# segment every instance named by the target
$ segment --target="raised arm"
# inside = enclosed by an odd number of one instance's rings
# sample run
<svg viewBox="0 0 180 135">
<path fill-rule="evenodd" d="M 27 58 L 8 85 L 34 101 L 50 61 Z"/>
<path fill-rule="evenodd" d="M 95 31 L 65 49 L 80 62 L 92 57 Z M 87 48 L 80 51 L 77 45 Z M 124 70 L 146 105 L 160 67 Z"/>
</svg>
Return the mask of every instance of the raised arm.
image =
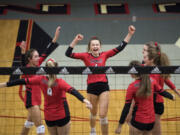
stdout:
<svg viewBox="0 0 180 135">
<path fill-rule="evenodd" d="M 21 54 L 25 54 L 26 52 L 26 45 L 27 47 L 26 41 L 22 41 L 19 47 L 20 47 L 21 51 Z"/>
<path fill-rule="evenodd" d="M 56 29 L 52 42 L 55 43 L 57 42 L 57 40 L 59 37 L 61 27 L 59 25 Z"/>
<path fill-rule="evenodd" d="M 128 33 L 122 42 L 121 42 L 119 46 L 115 48 L 108 51 L 106 51 L 106 54 L 107 58 L 111 57 L 117 54 L 123 50 L 129 42 L 131 38 L 135 32 L 135 27 L 131 25 L 128 27 Z"/>
<path fill-rule="evenodd" d="M 70 45 L 71 48 L 75 48 L 74 47 L 79 41 L 83 40 L 84 36 L 81 34 L 77 34 L 73 40 Z"/>
<path fill-rule="evenodd" d="M 128 33 L 124 39 L 125 42 L 128 43 L 129 43 L 129 42 L 131 38 L 134 34 L 136 30 L 134 26 L 132 25 L 131 24 L 128 28 Z"/>
<path fill-rule="evenodd" d="M 43 59 L 47 59 L 46 58 L 53 50 L 57 48 L 58 44 L 56 42 L 59 37 L 60 33 L 60 31 L 61 27 L 59 25 L 56 29 L 54 36 L 52 40 L 52 42 L 50 42 L 42 54 L 40 60 L 39 59 L 39 64 L 40 64 L 45 60 Z"/>
<path fill-rule="evenodd" d="M 27 47 L 26 41 L 22 41 L 20 45 L 21 53 L 21 62 L 22 66 L 26 66 L 25 57 L 26 49 L 26 45 Z"/>
<path fill-rule="evenodd" d="M 83 35 L 79 34 L 78 33 L 75 37 L 66 51 L 65 54 L 67 57 L 71 57 L 72 56 L 72 52 L 74 47 L 79 41 L 83 40 L 84 36 L 83 38 Z"/>
</svg>

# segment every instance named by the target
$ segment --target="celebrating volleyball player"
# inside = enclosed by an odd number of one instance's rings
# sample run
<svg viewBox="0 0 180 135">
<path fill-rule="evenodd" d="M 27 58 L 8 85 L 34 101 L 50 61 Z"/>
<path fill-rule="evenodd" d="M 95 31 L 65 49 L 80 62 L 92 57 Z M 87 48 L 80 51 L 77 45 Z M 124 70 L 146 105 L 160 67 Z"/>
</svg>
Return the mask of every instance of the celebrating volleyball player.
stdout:
<svg viewBox="0 0 180 135">
<path fill-rule="evenodd" d="M 167 56 L 164 52 L 162 52 L 159 44 L 155 42 L 150 42 L 146 44 L 145 44 L 143 49 L 143 53 L 144 59 L 143 57 L 144 65 L 147 66 L 169 66 L 170 64 L 169 60 Z M 156 120 L 155 125 L 153 131 L 153 135 L 161 135 L 161 131 L 160 116 L 163 114 L 164 110 L 164 101 L 162 96 L 158 94 L 156 94 L 155 97 L 155 104 L 154 102 L 156 116 Z M 162 88 L 164 87 L 164 83 L 170 87 L 179 97 L 180 95 L 180 94 L 173 83 L 169 80 L 170 76 L 169 74 L 161 74 L 163 75 L 157 74 L 151 74 L 151 78 L 152 76 L 159 84 Z"/>
<path fill-rule="evenodd" d="M 135 103 L 133 111 L 132 118 L 130 124 L 130 135 L 150 135 L 155 122 L 155 116 L 153 98 L 154 94 L 152 93 L 156 92 L 160 93 L 159 94 L 172 100 L 174 100 L 174 97 L 169 93 L 163 90 L 159 85 L 154 79 L 150 78 L 148 74 L 131 74 L 131 77 L 135 79 L 135 81 L 131 83 L 128 87 L 126 95 L 126 99 L 124 107 L 120 117 L 119 124 L 115 132 L 116 134 L 120 134 L 121 132 L 122 126 L 124 123 L 130 108 L 132 100 L 134 100 Z M 130 62 L 129 66 L 141 66 L 141 63 L 138 61 L 134 61 Z"/>
<path fill-rule="evenodd" d="M 97 74 L 93 75 L 88 75 L 87 84 L 88 84 L 87 89 L 87 94 L 88 98 L 92 104 L 93 105 L 93 109 L 91 111 L 90 120 L 90 124 L 91 128 L 90 135 L 96 135 L 95 127 L 98 104 L 99 102 L 99 114 L 101 127 L 102 135 L 107 135 L 108 133 L 108 121 L 107 116 L 109 100 L 109 87 L 107 77 L 105 74 Z M 100 52 L 101 46 L 101 41 L 96 37 L 91 38 L 88 45 L 88 52 L 80 53 L 72 53 L 74 47 L 77 43 L 83 39 L 83 35 L 79 34 L 74 38 L 66 52 L 66 56 L 70 57 L 71 58 L 78 59 L 82 60 L 85 64 L 87 66 L 105 66 L 106 60 L 111 57 L 117 54 L 124 49 L 127 44 L 130 40 L 135 31 L 135 27 L 133 26 L 129 26 L 128 29 L 128 34 L 118 47 L 115 48 L 108 51 L 102 52 Z"/>
<path fill-rule="evenodd" d="M 44 135 L 45 130 L 40 130 L 44 128 L 41 118 L 41 113 L 40 109 L 41 101 L 41 90 L 39 86 L 38 85 L 34 85 L 28 84 L 26 87 L 24 101 L 25 107 L 27 108 L 28 112 L 27 120 L 26 121 L 22 130 L 21 135 L 28 135 L 30 129 L 35 123 L 35 125 L 37 128 L 37 134 L 40 135 Z M 59 25 L 56 29 L 56 31 L 54 37 L 52 41 L 47 47 L 44 53 L 39 58 L 39 54 L 37 50 L 33 49 L 28 50 L 25 55 L 24 55 L 26 48 L 26 44 L 23 40 L 20 46 L 22 55 L 22 65 L 28 67 L 35 67 L 40 66 L 40 65 L 51 51 L 59 45 L 56 42 L 59 36 L 60 30 L 61 27 Z M 29 78 L 30 78 L 34 76 L 35 75 L 26 75 L 22 77 Z"/>
<path fill-rule="evenodd" d="M 49 74 L 51 75 L 43 76 L 34 76 L 30 78 L 26 78 L 12 81 L 5 83 L 0 83 L 0 88 L 4 87 L 8 86 L 7 87 L 24 84 L 27 85 L 40 85 L 38 86 L 42 89 L 44 96 L 44 110 L 45 120 L 48 127 L 48 129 L 51 135 L 67 135 L 69 134 L 70 126 L 70 113 L 69 111 L 65 92 L 67 92 L 73 95 L 79 99 L 81 101 L 86 104 L 87 108 L 91 109 L 92 107 L 91 103 L 86 99 L 76 90 L 68 84 L 62 79 L 58 79 L 55 75 Z M 47 68 L 48 67 L 57 67 L 57 63 L 52 59 L 49 59 L 46 63 Z M 45 130 L 43 125 L 42 125 L 40 126 L 39 126 L 37 131 L 44 133 L 44 129 Z"/>
</svg>

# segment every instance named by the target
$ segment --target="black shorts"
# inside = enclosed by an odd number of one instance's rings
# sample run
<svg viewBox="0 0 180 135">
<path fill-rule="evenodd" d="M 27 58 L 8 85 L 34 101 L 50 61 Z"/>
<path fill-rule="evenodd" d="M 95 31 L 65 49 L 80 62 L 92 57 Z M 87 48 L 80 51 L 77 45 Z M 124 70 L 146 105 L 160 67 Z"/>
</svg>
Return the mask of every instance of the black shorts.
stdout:
<svg viewBox="0 0 180 135">
<path fill-rule="evenodd" d="M 48 127 L 52 127 L 56 126 L 61 127 L 67 124 L 70 120 L 70 116 L 69 116 L 65 117 L 65 118 L 53 121 L 51 121 L 45 120 L 46 123 Z"/>
<path fill-rule="evenodd" d="M 32 107 L 34 105 L 26 105 L 26 109 L 28 109 Z"/>
<path fill-rule="evenodd" d="M 155 115 L 156 114 L 162 115 L 164 112 L 164 105 L 165 104 L 161 103 L 154 102 Z"/>
<path fill-rule="evenodd" d="M 109 91 L 109 87 L 108 82 L 96 82 L 98 83 L 93 83 L 88 85 L 87 89 L 87 93 L 97 95 L 98 96 L 102 93 L 106 91 Z"/>
<path fill-rule="evenodd" d="M 136 128 L 140 130 L 144 130 L 149 131 L 153 129 L 154 125 L 155 122 L 146 124 L 145 123 L 141 123 L 136 121 L 133 119 L 131 121 L 131 125 Z"/>
<path fill-rule="evenodd" d="M 33 106 L 32 103 L 32 94 L 28 89 L 26 92 L 26 100 L 25 105 L 26 103 L 25 107 L 26 105 L 26 109 L 31 108 Z M 29 87 L 29 89 L 30 89 L 30 88 Z"/>
</svg>

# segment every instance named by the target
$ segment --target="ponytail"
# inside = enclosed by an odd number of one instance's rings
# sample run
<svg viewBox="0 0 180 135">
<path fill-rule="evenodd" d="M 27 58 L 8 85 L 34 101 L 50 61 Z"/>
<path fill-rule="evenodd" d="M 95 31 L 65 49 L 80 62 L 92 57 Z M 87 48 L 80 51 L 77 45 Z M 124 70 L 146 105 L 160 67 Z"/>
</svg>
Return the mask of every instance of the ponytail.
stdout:
<svg viewBox="0 0 180 135">
<path fill-rule="evenodd" d="M 136 93 L 136 96 L 139 97 L 146 97 L 150 96 L 152 92 L 151 88 L 151 84 L 149 74 L 141 74 L 140 77 L 141 80 L 139 89 L 138 90 Z"/>
<path fill-rule="evenodd" d="M 136 96 L 139 97 L 145 97 L 145 98 L 151 95 L 152 91 L 151 88 L 151 84 L 149 74 L 134 74 L 135 76 L 140 78 L 141 79 L 140 86 L 137 92 L 136 91 Z M 130 66 L 141 66 L 141 63 L 138 61 L 131 61 L 129 65 Z"/>
<path fill-rule="evenodd" d="M 48 80 L 49 78 L 48 83 L 48 87 L 52 87 L 55 82 L 55 81 L 57 77 L 57 76 L 53 74 L 49 74 L 51 75 L 48 75 Z M 58 66 L 57 61 L 56 63 L 53 59 L 49 59 L 48 61 L 47 59 L 46 66 L 47 67 L 57 67 Z"/>
<path fill-rule="evenodd" d="M 149 47 L 147 53 L 148 51 L 148 56 L 149 60 L 153 60 L 153 63 L 158 66 L 170 66 L 170 62 L 168 56 L 164 53 L 160 51 L 157 51 L 157 49 Z M 168 74 L 161 74 L 161 78 L 162 77 L 165 79 L 169 78 L 171 76 Z"/>
</svg>

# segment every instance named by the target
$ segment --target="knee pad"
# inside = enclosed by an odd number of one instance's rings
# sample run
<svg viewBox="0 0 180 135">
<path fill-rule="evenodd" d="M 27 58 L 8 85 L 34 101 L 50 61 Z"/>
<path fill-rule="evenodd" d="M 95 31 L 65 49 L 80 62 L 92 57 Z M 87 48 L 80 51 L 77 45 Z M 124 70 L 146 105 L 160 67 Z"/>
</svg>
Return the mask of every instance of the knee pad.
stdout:
<svg viewBox="0 0 180 135">
<path fill-rule="evenodd" d="M 24 124 L 25 127 L 27 128 L 31 128 L 34 124 L 35 123 L 27 120 L 26 121 Z"/>
<path fill-rule="evenodd" d="M 106 124 L 108 124 L 108 120 L 107 117 L 103 117 L 105 118 L 100 118 L 100 121 L 101 125 Z"/>
<path fill-rule="evenodd" d="M 96 119 L 96 115 L 94 115 L 91 113 L 90 115 L 90 119 Z"/>
<path fill-rule="evenodd" d="M 41 125 L 37 127 L 37 134 L 44 133 L 45 133 L 45 126 L 43 125 Z"/>
</svg>

